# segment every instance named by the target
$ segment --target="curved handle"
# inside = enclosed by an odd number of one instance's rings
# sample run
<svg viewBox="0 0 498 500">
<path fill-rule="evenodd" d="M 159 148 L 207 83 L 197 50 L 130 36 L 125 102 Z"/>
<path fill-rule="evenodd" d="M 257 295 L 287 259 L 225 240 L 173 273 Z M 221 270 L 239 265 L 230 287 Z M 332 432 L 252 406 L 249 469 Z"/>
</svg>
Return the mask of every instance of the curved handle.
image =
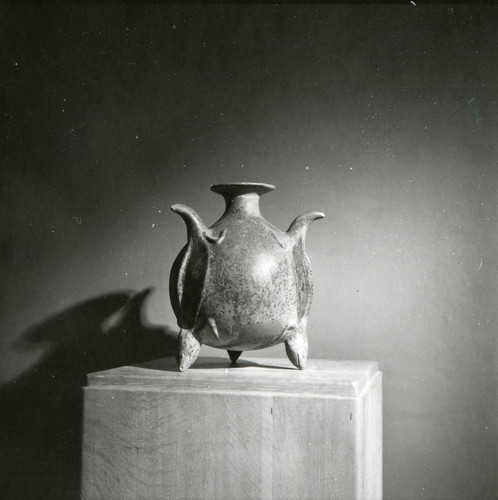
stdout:
<svg viewBox="0 0 498 500">
<path fill-rule="evenodd" d="M 304 240 L 307 230 L 310 224 L 314 221 L 325 217 L 325 214 L 322 212 L 313 212 L 304 214 L 297 217 L 291 224 L 288 230 L 287 229 L 287 233 L 296 243 L 300 240 Z"/>
<path fill-rule="evenodd" d="M 188 237 L 189 241 L 190 239 L 206 241 L 213 244 L 216 243 L 221 243 L 225 235 L 225 229 L 218 235 L 214 235 L 211 230 L 207 228 L 200 217 L 194 209 L 182 204 L 176 204 L 171 207 L 172 211 L 179 214 L 185 222 L 187 226 Z"/>
<path fill-rule="evenodd" d="M 198 214 L 191 208 L 185 205 L 181 204 L 176 204 L 171 206 L 171 210 L 176 213 L 180 215 L 185 222 L 187 226 L 188 238 L 204 239 L 204 235 L 206 231 L 206 228 L 202 220 Z"/>
</svg>

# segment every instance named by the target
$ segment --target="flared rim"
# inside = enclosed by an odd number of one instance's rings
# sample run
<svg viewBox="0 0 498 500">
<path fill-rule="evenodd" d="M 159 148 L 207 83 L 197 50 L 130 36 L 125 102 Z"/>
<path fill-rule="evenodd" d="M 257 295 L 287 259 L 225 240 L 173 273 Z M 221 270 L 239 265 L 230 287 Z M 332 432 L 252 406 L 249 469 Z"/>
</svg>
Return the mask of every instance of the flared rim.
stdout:
<svg viewBox="0 0 498 500">
<path fill-rule="evenodd" d="M 260 195 L 273 191 L 275 188 L 275 186 L 270 184 L 265 183 L 243 182 L 236 182 L 238 183 L 217 184 L 211 185 L 210 189 L 214 192 L 220 194 L 224 196 L 230 196 L 230 197 L 243 195 L 244 194 L 254 193 Z"/>
</svg>

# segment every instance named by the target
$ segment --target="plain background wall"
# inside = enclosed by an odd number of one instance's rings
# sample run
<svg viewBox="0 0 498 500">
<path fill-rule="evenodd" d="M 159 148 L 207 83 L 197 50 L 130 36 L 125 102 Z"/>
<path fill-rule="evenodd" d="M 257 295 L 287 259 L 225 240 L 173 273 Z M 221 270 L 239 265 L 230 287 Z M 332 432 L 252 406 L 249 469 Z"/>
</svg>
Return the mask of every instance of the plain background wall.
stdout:
<svg viewBox="0 0 498 500">
<path fill-rule="evenodd" d="M 93 312 L 77 305 L 114 296 L 125 299 L 131 291 L 156 286 L 144 311 L 148 321 L 177 332 L 167 290 L 169 270 L 187 235 L 182 220 L 168 210 L 177 201 L 194 207 L 209 225 L 223 213 L 223 199 L 209 191 L 209 184 L 243 180 L 274 183 L 278 189 L 261 200 L 265 218 L 285 230 L 297 214 L 320 209 L 328 215 L 310 228 L 307 245 L 315 276 L 315 296 L 309 324 L 311 358 L 378 360 L 384 375 L 384 491 L 386 499 L 497 499 L 497 365 L 496 360 L 497 258 L 498 10 L 495 6 L 437 5 L 188 5 L 113 3 L 25 4 L 12 2 L 1 6 L 2 177 L 1 316 L 1 371 L 7 388 L 42 365 L 55 334 L 61 346 L 73 342 L 67 318 Z M 63 459 L 57 470 L 70 484 L 52 491 L 52 497 L 73 498 L 77 489 L 76 466 L 65 474 Z M 26 483 L 37 468 L 33 461 L 20 458 L 16 477 Z M 16 343 L 34 329 L 39 335 L 29 350 L 16 348 Z M 63 379 L 67 370 L 63 351 L 50 361 Z M 283 345 L 250 355 L 284 356 Z M 103 320 L 124 301 L 97 310 Z M 84 331 L 76 348 L 86 352 Z M 54 468 L 43 472 L 52 480 Z M 82 363 L 80 372 L 95 366 Z M 42 414 L 36 406 L 26 411 Z"/>
</svg>

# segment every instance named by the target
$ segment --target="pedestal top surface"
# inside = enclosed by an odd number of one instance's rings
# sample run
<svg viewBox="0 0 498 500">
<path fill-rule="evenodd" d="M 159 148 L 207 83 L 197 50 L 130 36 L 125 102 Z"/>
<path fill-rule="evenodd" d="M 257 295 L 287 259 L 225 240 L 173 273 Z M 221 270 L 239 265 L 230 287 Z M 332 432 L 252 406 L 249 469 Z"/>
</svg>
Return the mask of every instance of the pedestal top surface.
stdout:
<svg viewBox="0 0 498 500">
<path fill-rule="evenodd" d="M 218 357 L 199 357 L 191 368 L 184 372 L 178 372 L 174 358 L 166 358 L 130 366 L 125 366 L 88 374 L 88 387 L 119 387 L 125 390 L 155 390 L 171 392 L 198 392 L 267 393 L 298 394 L 302 396 L 339 397 L 356 397 L 362 392 L 378 371 L 378 363 L 371 361 L 340 361 L 308 359 L 306 369 L 301 371 L 293 367 L 288 360 L 275 358 L 247 358 L 239 359 L 236 364 L 231 364 L 229 359 Z"/>
</svg>

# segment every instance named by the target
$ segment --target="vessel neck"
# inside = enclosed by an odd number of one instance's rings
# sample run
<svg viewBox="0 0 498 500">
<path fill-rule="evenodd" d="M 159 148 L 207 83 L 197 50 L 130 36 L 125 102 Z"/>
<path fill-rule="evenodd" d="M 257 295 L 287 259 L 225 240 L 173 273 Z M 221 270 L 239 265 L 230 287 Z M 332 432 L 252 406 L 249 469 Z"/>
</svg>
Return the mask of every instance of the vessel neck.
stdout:
<svg viewBox="0 0 498 500">
<path fill-rule="evenodd" d="M 259 201 L 260 197 L 257 193 L 247 193 L 242 195 L 234 196 L 224 196 L 226 204 L 226 208 L 225 213 L 234 211 L 241 212 L 248 215 L 255 216 L 261 216 L 259 205 Z"/>
<path fill-rule="evenodd" d="M 211 186 L 212 191 L 223 196 L 226 203 L 225 215 L 231 212 L 235 212 L 255 217 L 261 216 L 259 205 L 259 199 L 261 195 L 273 191 L 275 188 L 272 184 L 244 182 L 239 183 L 221 184 L 216 184 Z"/>
</svg>

